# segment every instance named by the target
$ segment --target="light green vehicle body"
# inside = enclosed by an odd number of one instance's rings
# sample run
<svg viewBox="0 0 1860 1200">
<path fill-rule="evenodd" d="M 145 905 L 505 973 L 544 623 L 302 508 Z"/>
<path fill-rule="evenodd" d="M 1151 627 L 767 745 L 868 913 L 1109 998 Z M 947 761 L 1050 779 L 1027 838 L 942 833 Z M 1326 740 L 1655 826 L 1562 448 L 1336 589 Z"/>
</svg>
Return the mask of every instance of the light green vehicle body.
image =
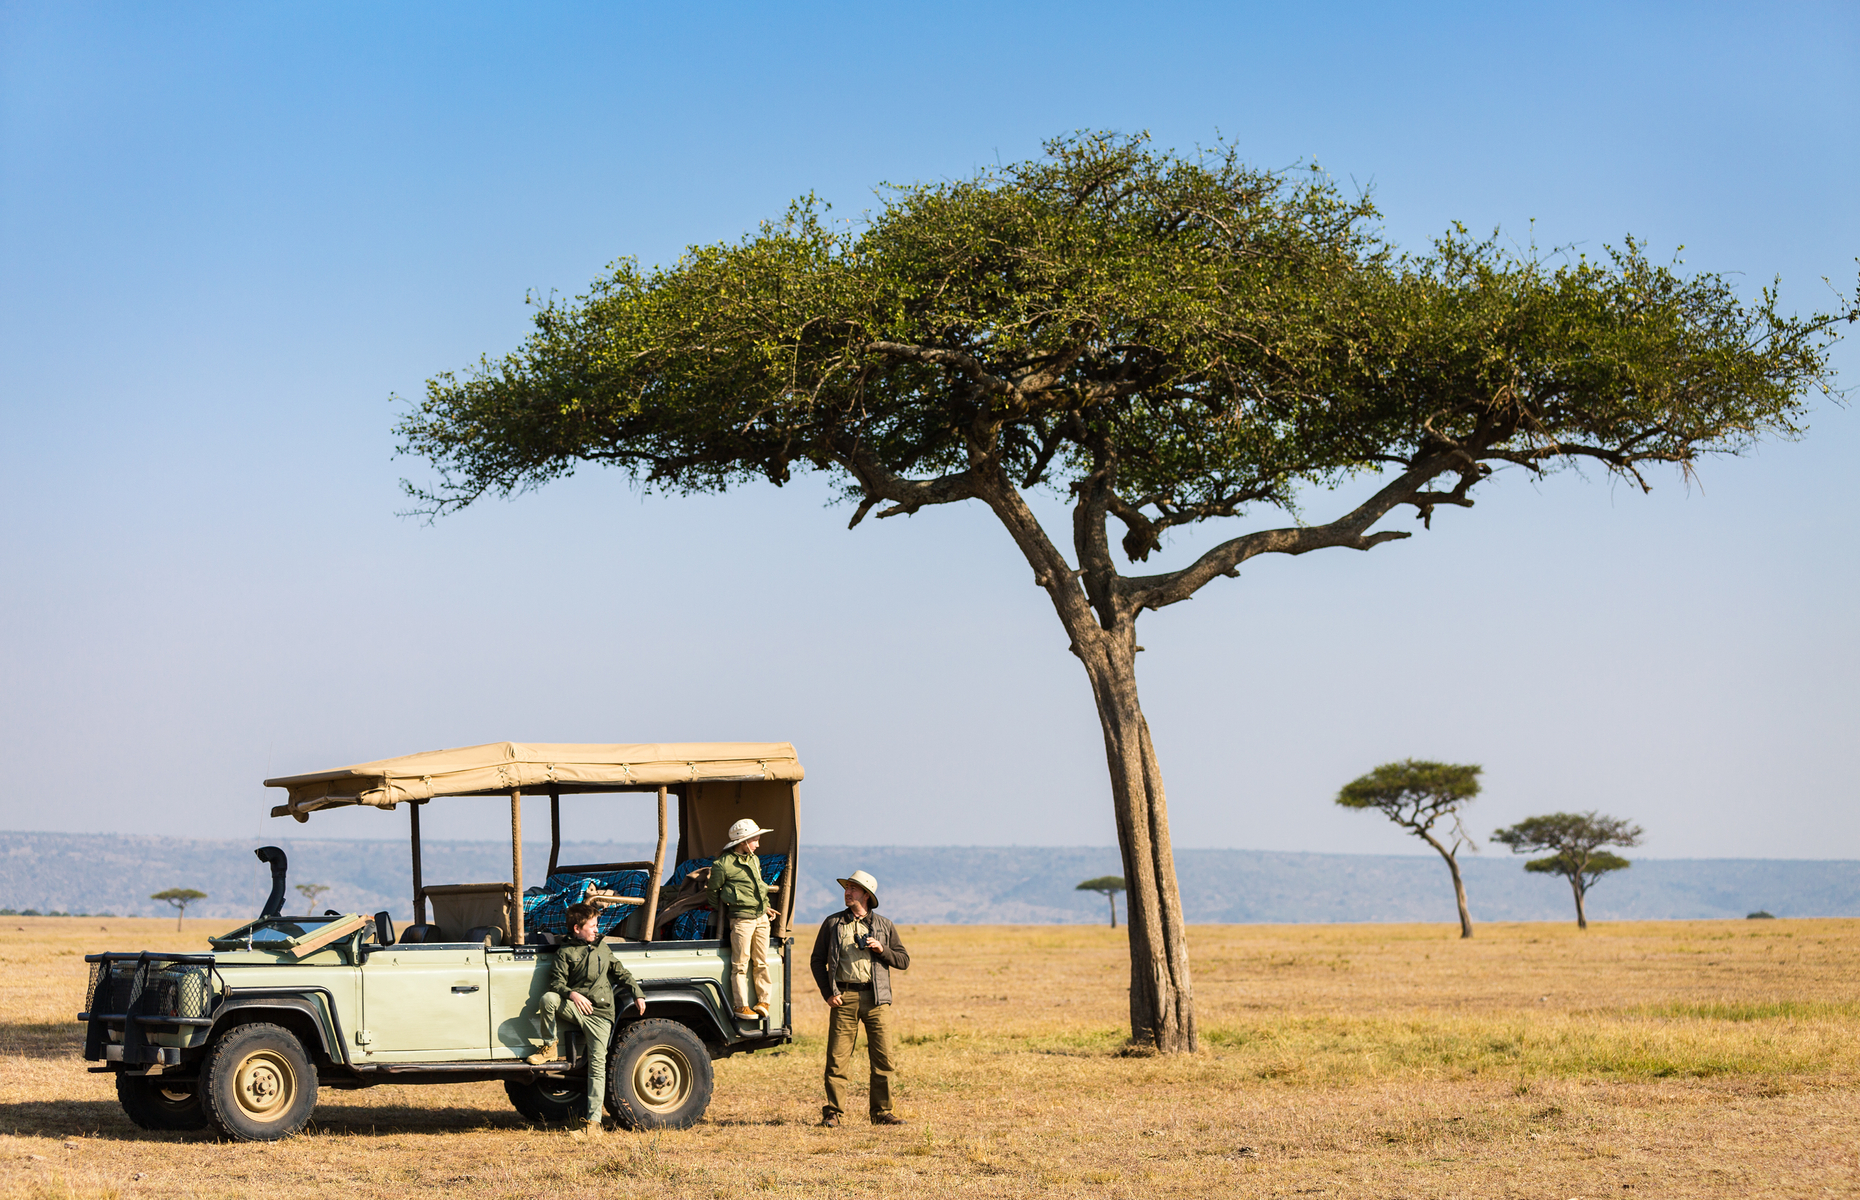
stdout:
<svg viewBox="0 0 1860 1200">
<path fill-rule="evenodd" d="M 150 955 L 150 978 L 198 977 L 208 995 L 199 1024 L 147 1024 L 127 1055 L 123 1019 L 95 1008 L 81 1015 L 101 1027 L 97 1057 L 119 1071 L 181 1069 L 228 1023 L 261 1019 L 291 1027 L 318 1060 L 322 1086 L 365 1086 L 374 1082 L 458 1081 L 465 1077 L 518 1078 L 537 1071 L 521 1061 L 538 1045 L 537 1015 L 553 962 L 554 947 L 440 943 L 380 945 L 370 922 L 345 937 L 299 958 L 287 941 L 270 948 L 246 941 L 247 926 L 212 939 L 216 952 L 181 962 Z M 745 1024 L 729 1014 L 727 952 L 718 941 L 658 943 L 611 942 L 617 957 L 642 984 L 651 1017 L 672 1019 L 692 1029 L 716 1057 L 787 1042 L 791 996 L 787 940 L 769 962 L 773 992 L 785 1001 L 769 1020 Z M 120 972 L 133 969 L 142 955 L 92 956 Z M 282 918 L 307 922 L 328 918 Z"/>
</svg>

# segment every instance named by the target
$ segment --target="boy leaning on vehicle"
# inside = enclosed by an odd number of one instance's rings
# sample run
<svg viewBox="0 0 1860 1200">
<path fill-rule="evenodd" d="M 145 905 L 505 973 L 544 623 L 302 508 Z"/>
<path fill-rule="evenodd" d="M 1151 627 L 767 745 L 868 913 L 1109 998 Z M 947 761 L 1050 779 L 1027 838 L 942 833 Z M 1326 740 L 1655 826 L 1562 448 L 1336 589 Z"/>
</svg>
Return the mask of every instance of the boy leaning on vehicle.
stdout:
<svg viewBox="0 0 1860 1200">
<path fill-rule="evenodd" d="M 575 904 L 566 910 L 572 937 L 557 948 L 546 990 L 540 999 L 538 1019 L 541 1047 L 525 1061 L 537 1065 L 556 1059 L 559 1025 L 564 1021 L 580 1029 L 586 1044 L 588 1067 L 585 1122 L 586 1134 L 600 1134 L 608 1051 L 616 1016 L 614 986 L 627 987 L 638 1014 L 644 1015 L 646 1004 L 642 989 L 632 973 L 617 960 L 598 932 L 597 910 L 586 904 Z"/>
</svg>

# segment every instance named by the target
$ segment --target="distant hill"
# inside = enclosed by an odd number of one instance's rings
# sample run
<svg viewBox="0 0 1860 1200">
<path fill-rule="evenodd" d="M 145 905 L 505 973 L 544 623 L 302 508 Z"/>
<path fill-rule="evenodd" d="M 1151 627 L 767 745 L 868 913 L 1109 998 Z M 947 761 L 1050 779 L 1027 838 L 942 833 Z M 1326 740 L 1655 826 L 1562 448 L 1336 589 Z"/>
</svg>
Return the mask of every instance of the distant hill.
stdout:
<svg viewBox="0 0 1860 1200">
<path fill-rule="evenodd" d="M 804 848 L 800 866 L 802 919 L 813 921 L 841 906 L 835 876 L 861 866 L 879 879 L 884 910 L 901 923 L 1092 923 L 1107 918 L 1104 898 L 1074 890 L 1079 880 L 1120 871 L 1116 850 L 1106 847 L 819 847 Z M 257 912 L 269 888 L 269 873 L 247 842 L 147 836 L 0 832 L 0 907 L 153 915 L 172 911 L 147 896 L 169 887 L 194 887 L 209 894 L 189 914 L 239 919 Z M 1194 923 L 1454 921 L 1447 871 L 1435 857 L 1296 853 L 1237 850 L 1181 850 L 1177 858 L 1187 918 Z M 1589 912 L 1595 920 L 1741 917 L 1759 908 L 1780 916 L 1860 916 L 1860 861 L 1640 858 L 1630 870 L 1605 878 L 1590 895 Z M 278 839 L 291 858 L 290 882 L 330 885 L 320 904 L 346 911 L 390 910 L 401 921 L 409 914 L 408 849 L 405 841 Z M 1463 863 L 1474 920 L 1569 920 L 1574 914 L 1569 891 L 1560 878 L 1525 874 L 1519 858 L 1487 854 Z M 493 842 L 430 841 L 424 847 L 427 882 L 482 882 L 509 878 L 508 846 Z M 650 845 L 572 843 L 564 846 L 565 862 L 604 862 L 650 858 Z M 547 846 L 525 844 L 525 882 L 541 882 Z"/>
</svg>

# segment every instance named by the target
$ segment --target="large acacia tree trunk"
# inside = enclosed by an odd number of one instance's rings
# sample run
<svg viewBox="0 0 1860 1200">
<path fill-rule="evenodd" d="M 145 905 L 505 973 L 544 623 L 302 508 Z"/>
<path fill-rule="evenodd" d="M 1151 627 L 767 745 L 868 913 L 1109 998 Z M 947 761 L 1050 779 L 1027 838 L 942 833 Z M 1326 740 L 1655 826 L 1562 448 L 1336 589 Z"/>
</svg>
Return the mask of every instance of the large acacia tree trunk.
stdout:
<svg viewBox="0 0 1860 1200">
<path fill-rule="evenodd" d="M 1127 629 L 1110 631 L 1091 629 L 1073 641 L 1092 686 L 1103 733 L 1126 884 L 1126 920 L 1131 952 L 1129 1003 L 1132 1043 L 1152 1045 L 1164 1053 L 1196 1050 L 1197 1040 L 1186 933 L 1170 838 L 1165 792 L 1149 729 L 1140 707 L 1134 668 L 1134 648 Z"/>
<path fill-rule="evenodd" d="M 1171 1054 L 1197 1049 L 1190 966 L 1161 774 L 1150 732 L 1140 706 L 1134 665 L 1136 610 L 1117 599 L 1100 509 L 1083 506 L 1073 514 L 1082 569 L 1074 570 L 1045 533 L 1019 493 L 999 474 L 989 473 L 978 491 L 1005 525 L 1034 570 L 1035 580 L 1048 594 L 1091 683 L 1103 734 L 1125 879 L 1131 974 L 1129 1001 L 1132 1044 Z"/>
<path fill-rule="evenodd" d="M 1575 901 L 1579 930 L 1587 930 L 1585 904 L 1585 891 L 1581 878 L 1577 876 L 1571 876 L 1570 881 Z"/>
</svg>

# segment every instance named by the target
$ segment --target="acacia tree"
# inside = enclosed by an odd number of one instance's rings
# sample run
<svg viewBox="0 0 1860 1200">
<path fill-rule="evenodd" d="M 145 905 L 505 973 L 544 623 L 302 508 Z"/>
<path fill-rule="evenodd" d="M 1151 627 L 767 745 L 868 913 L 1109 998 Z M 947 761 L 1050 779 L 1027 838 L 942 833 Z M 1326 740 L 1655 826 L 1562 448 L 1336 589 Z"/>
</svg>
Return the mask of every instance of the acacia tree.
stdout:
<svg viewBox="0 0 1860 1200">
<path fill-rule="evenodd" d="M 1457 854 L 1463 846 L 1477 851 L 1477 842 L 1464 830 L 1459 811 L 1479 794 L 1481 766 L 1448 764 L 1408 759 L 1401 762 L 1385 764 L 1345 786 L 1336 798 L 1336 804 L 1355 809 L 1376 808 L 1392 821 L 1424 840 L 1445 859 L 1453 882 L 1463 938 L 1472 938 L 1473 930 Z M 1442 818 L 1451 818 L 1452 844 L 1450 848 L 1434 835 L 1433 828 Z"/>
<path fill-rule="evenodd" d="M 1078 883 L 1075 890 L 1092 891 L 1106 896 L 1110 905 L 1110 927 L 1115 929 L 1117 924 L 1116 895 L 1126 889 L 1125 880 L 1118 876 L 1102 876 Z"/>
<path fill-rule="evenodd" d="M 298 884 L 295 889 L 306 898 L 306 912 L 314 914 L 320 895 L 330 890 L 329 885 L 313 884 Z"/>
<path fill-rule="evenodd" d="M 177 930 L 181 930 L 186 907 L 194 901 L 206 898 L 207 894 L 193 888 L 171 888 L 151 895 L 151 899 L 164 901 L 177 908 Z"/>
<path fill-rule="evenodd" d="M 1553 851 L 1549 856 L 1524 863 L 1527 872 L 1561 874 L 1569 881 L 1574 897 L 1579 929 L 1587 929 L 1585 902 L 1586 893 L 1603 874 L 1628 868 L 1630 861 L 1600 847 L 1611 845 L 1627 848 L 1638 844 L 1644 830 L 1623 819 L 1602 816 L 1593 810 L 1586 813 L 1558 813 L 1528 818 L 1515 825 L 1495 831 L 1492 840 L 1511 846 L 1513 853 L 1532 853 L 1543 850 Z"/>
<path fill-rule="evenodd" d="M 1405 505 L 1426 522 L 1440 505 L 1471 506 L 1470 490 L 1501 464 L 1538 472 L 1581 461 L 1639 480 L 1644 463 L 1681 463 L 1797 428 L 1808 389 L 1828 386 L 1832 316 L 1788 317 L 1770 292 L 1748 306 L 1717 276 L 1680 277 L 1630 244 L 1604 262 L 1549 264 L 1452 231 L 1428 253 L 1404 258 L 1378 235 L 1368 198 L 1347 199 L 1319 173 L 1252 170 L 1228 146 L 1188 157 L 1153 150 L 1142 136 L 1080 135 L 1050 142 L 1044 157 L 953 181 L 895 187 L 863 222 L 834 224 L 810 197 L 739 242 L 694 247 L 672 266 L 645 270 L 625 259 L 578 301 L 541 303 L 533 332 L 516 352 L 436 379 L 399 424 L 400 452 L 430 461 L 437 480 L 407 488 L 429 516 L 535 487 L 589 462 L 621 468 L 645 489 L 694 494 L 814 470 L 835 475 L 854 510 L 850 524 L 973 500 L 989 507 L 1025 558 L 1088 675 L 1102 728 L 1129 903 L 1132 1038 L 1170 1052 L 1196 1046 L 1191 975 L 1159 762 L 1137 695 L 1135 623 L 1144 612 L 1182 602 L 1258 555 L 1371 548 L 1410 533 L 1375 526 Z M 1361 477 L 1367 495 L 1321 523 L 1264 521 L 1171 570 L 1124 575 L 1113 552 L 1144 563 L 1175 529 L 1275 510 L 1295 517 L 1300 491 Z M 1070 529 L 1049 532 L 1027 501 L 1040 490 L 1071 505 Z"/>
</svg>

